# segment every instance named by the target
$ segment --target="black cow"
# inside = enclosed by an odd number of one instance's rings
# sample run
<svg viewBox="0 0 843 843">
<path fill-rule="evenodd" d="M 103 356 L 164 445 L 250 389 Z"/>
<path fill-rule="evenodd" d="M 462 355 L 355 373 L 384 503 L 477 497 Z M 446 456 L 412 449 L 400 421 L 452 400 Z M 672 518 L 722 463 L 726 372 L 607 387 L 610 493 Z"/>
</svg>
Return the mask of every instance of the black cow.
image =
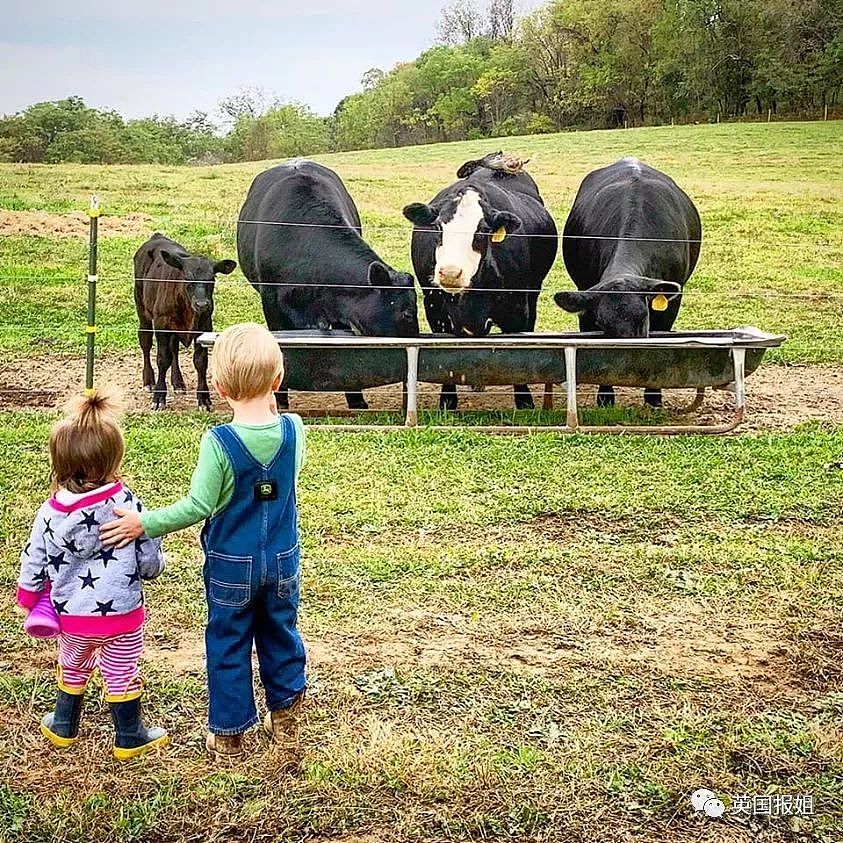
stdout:
<svg viewBox="0 0 843 843">
<path fill-rule="evenodd" d="M 546 209 L 534 180 L 522 169 L 521 163 L 497 152 L 478 160 L 464 163 L 457 173 L 458 181 L 440 191 L 428 204 L 416 203 L 405 206 L 403 213 L 414 225 L 411 250 L 413 266 L 422 287 L 427 318 L 433 331 L 459 335 L 486 336 L 494 324 L 504 333 L 533 331 L 536 319 L 536 306 L 540 288 L 555 259 L 558 244 L 556 225 Z M 515 407 L 521 409 L 534 407 L 528 385 L 514 386 Z M 447 383 L 441 390 L 440 408 L 457 409 L 456 385 Z"/>
<path fill-rule="evenodd" d="M 700 252 L 701 224 L 699 215 L 691 199 L 665 174 L 633 158 L 626 158 L 590 173 L 581 184 L 563 233 L 563 254 L 566 268 L 580 292 L 559 292 L 554 301 L 566 311 L 579 314 L 580 331 L 598 331 L 612 337 L 647 337 L 650 331 L 670 331 L 678 314 L 683 286 L 694 270 Z M 598 388 L 598 403 L 605 406 L 614 404 L 614 389 L 607 384 Z M 661 406 L 661 389 L 646 389 L 645 400 L 650 406 Z"/>
<path fill-rule="evenodd" d="M 398 272 L 386 265 L 363 239 L 359 212 L 340 178 L 332 170 L 311 161 L 294 160 L 260 173 L 253 182 L 239 216 L 237 244 L 241 269 L 259 293 L 269 330 L 347 328 L 362 336 L 417 336 L 419 332 L 416 296 L 412 275 Z M 368 407 L 361 392 L 347 394 L 348 406 L 359 410 Z M 278 394 L 279 406 L 287 407 L 287 390 Z"/>
<path fill-rule="evenodd" d="M 138 338 L 143 355 L 143 386 L 154 390 L 153 409 L 163 409 L 166 405 L 167 386 L 166 375 L 171 366 L 171 383 L 175 391 L 184 391 L 186 387 L 179 365 L 179 342 L 187 348 L 194 343 L 194 363 L 197 373 L 197 397 L 199 408 L 212 409 L 207 381 L 208 351 L 194 342 L 201 333 L 212 330 L 213 296 L 216 274 L 229 274 L 237 267 L 234 260 L 212 261 L 203 256 L 190 254 L 183 246 L 159 233 L 155 233 L 134 254 L 134 295 L 139 324 Z M 157 341 L 157 357 L 158 377 L 156 383 L 150 359 L 154 331 Z"/>
</svg>

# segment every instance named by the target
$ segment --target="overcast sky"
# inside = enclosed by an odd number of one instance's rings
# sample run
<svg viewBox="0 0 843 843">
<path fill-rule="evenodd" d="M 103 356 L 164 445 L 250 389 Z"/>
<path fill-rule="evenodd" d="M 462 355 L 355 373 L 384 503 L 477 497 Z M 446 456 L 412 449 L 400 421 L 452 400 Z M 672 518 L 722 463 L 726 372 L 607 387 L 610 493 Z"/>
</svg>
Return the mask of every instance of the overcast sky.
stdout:
<svg viewBox="0 0 843 843">
<path fill-rule="evenodd" d="M 0 114 L 15 112 L 35 102 L 79 95 L 92 107 L 113 108 L 127 117 L 171 114 L 180 118 L 197 109 L 215 114 L 218 101 L 245 86 L 258 86 L 283 98 L 306 103 L 319 113 L 328 115 L 343 96 L 358 90 L 361 76 L 369 67 L 391 68 L 396 62 L 411 60 L 433 43 L 436 23 L 446 0 L 368 0 L 359 3 L 336 0 L 169 0 L 0 0 Z M 541 5 L 539 0 L 519 0 L 522 11 Z"/>
</svg>

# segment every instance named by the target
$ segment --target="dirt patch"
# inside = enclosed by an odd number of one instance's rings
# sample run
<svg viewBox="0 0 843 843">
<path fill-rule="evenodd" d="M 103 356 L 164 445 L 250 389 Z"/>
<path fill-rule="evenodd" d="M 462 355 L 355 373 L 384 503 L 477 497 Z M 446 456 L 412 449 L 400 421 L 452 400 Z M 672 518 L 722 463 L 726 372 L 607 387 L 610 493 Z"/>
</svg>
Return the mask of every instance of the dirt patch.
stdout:
<svg viewBox="0 0 843 843">
<path fill-rule="evenodd" d="M 51 238 L 58 237 L 71 237 L 87 239 L 89 235 L 89 216 L 83 212 L 72 212 L 65 214 L 51 214 L 41 211 L 18 211 L 0 210 L 0 234 L 7 236 L 35 236 Z M 147 215 L 139 213 L 133 213 L 123 216 L 102 216 L 99 221 L 98 231 L 99 237 L 145 237 L 151 233 L 152 218 Z"/>
<path fill-rule="evenodd" d="M 634 672 L 646 669 L 672 676 L 746 682 L 790 695 L 796 691 L 796 678 L 790 669 L 794 662 L 794 648 L 773 626 L 716 619 L 700 605 L 687 603 L 679 613 L 641 614 L 632 628 L 623 624 L 561 633 L 557 617 L 538 624 L 534 618 L 514 618 L 508 622 L 489 624 L 458 615 L 443 615 L 420 611 L 407 613 L 352 635 L 329 631 L 306 635 L 310 668 L 316 673 L 348 677 L 382 666 L 410 669 L 456 668 L 487 673 L 505 672 L 543 678 L 567 675 L 572 667 L 596 667 L 609 672 Z M 175 674 L 196 674 L 204 666 L 204 644 L 200 633 L 180 635 L 177 643 L 164 645 L 151 638 L 147 643 L 147 659 Z"/>
<path fill-rule="evenodd" d="M 771 366 L 760 369 L 749 378 L 746 420 L 738 430 L 783 430 L 808 421 L 843 425 L 843 369 L 827 366 Z M 85 368 L 83 357 L 63 354 L 10 358 L 0 364 L 0 409 L 58 408 L 71 394 L 82 388 Z M 130 412 L 151 411 L 151 398 L 141 385 L 140 352 L 126 352 L 100 358 L 97 362 L 97 382 L 113 384 L 124 391 Z M 496 387 L 479 393 L 460 388 L 460 409 L 478 411 L 509 410 L 513 407 L 510 388 Z M 731 414 L 732 395 L 721 391 L 707 391 L 703 408 L 680 419 L 679 423 L 713 423 L 725 421 Z M 340 415 L 347 409 L 343 394 L 292 393 L 291 410 L 310 414 L 318 410 Z M 182 368 L 188 388 L 186 394 L 170 394 L 168 400 L 170 410 L 196 409 L 195 378 L 190 354 L 181 353 Z M 402 398 L 401 387 L 394 385 L 366 391 L 366 396 L 372 410 L 400 412 Z M 431 384 L 421 384 L 419 393 L 421 409 L 437 408 L 439 388 Z M 692 395 L 684 390 L 666 393 L 667 411 L 687 406 Z M 619 389 L 618 406 L 642 406 L 641 390 Z M 595 388 L 586 386 L 581 391 L 580 406 L 586 408 L 595 404 Z M 557 409 L 564 407 L 564 396 L 557 386 L 555 400 Z M 224 413 L 228 408 L 217 399 L 213 408 Z M 540 402 L 542 386 L 534 386 L 534 395 Z"/>
</svg>

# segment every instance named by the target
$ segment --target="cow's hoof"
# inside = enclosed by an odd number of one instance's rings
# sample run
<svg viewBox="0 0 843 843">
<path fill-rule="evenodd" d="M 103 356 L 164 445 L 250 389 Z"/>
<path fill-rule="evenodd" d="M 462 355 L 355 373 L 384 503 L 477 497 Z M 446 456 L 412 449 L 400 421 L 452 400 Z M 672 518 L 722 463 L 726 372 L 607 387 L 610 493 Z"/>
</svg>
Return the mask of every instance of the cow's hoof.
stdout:
<svg viewBox="0 0 843 843">
<path fill-rule="evenodd" d="M 162 411 L 166 409 L 166 401 L 154 401 L 152 407 L 153 411 Z"/>
</svg>

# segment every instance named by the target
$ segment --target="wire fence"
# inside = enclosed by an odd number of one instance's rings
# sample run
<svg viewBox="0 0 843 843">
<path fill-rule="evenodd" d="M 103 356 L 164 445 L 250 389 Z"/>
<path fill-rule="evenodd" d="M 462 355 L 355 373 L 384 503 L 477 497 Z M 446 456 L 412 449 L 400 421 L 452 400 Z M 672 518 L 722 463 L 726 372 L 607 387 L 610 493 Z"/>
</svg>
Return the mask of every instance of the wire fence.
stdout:
<svg viewBox="0 0 843 843">
<path fill-rule="evenodd" d="M 843 301 L 843 291 L 817 292 L 802 293 L 764 290 L 716 289 L 701 289 L 692 287 L 679 290 L 674 294 L 685 299 L 693 298 L 712 299 L 799 300 L 816 301 Z M 579 289 L 575 288 L 558 289 L 523 287 L 467 287 L 455 293 L 429 282 L 425 286 L 413 287 L 420 293 L 435 293 L 440 295 L 461 296 L 465 294 L 483 294 L 487 295 L 516 294 L 555 295 L 560 292 L 581 292 L 604 296 L 642 296 L 642 290 L 621 290 L 594 288 Z M 255 283 L 258 287 L 350 289 L 379 290 L 395 292 L 411 288 L 392 285 L 379 285 L 366 283 L 261 281 Z M 137 282 L 182 285 L 197 284 L 192 280 L 126 276 L 120 277 L 98 276 L 98 282 L 130 286 Z M 86 283 L 82 276 L 6 275 L 0 275 L 0 281 L 15 281 L 27 284 L 52 282 L 59 283 Z M 211 283 L 216 287 L 221 285 L 253 290 L 255 285 L 245 279 L 229 279 L 217 278 L 213 281 L 197 283 Z M 626 279 L 672 284 L 678 283 L 648 276 L 626 274 Z"/>
<path fill-rule="evenodd" d="M 86 346 L 86 389 L 93 389 L 94 357 L 94 337 L 101 337 L 151 334 L 187 336 L 196 332 L 163 328 L 110 324 L 98 329 L 95 318 L 97 284 L 130 286 L 138 282 L 146 284 L 186 284 L 197 283 L 188 279 L 136 278 L 130 275 L 107 275 L 100 277 L 97 273 L 97 223 L 100 216 L 98 204 L 92 199 L 90 215 L 89 266 L 87 276 L 14 273 L 0 275 L 0 281 L 15 284 L 85 283 L 88 291 L 88 323 L 85 330 Z M 768 289 L 748 290 L 734 285 L 724 289 L 677 289 L 675 295 L 681 299 L 714 301 L 719 300 L 831 302 L 843 302 L 843 292 L 789 292 Z M 629 242 L 648 244 L 701 244 L 701 239 L 592 235 L 577 235 L 512 232 L 508 237 Z M 468 293 L 498 296 L 502 294 L 546 296 L 561 292 L 550 288 L 518 287 L 494 288 L 469 286 L 455 293 L 429 283 L 412 288 L 423 295 L 434 293 L 456 299 Z M 269 281 L 260 283 L 260 287 L 302 289 L 319 288 L 399 292 L 409 287 L 345 282 Z M 310 229 L 340 229 L 362 234 L 363 226 L 272 220 L 238 220 L 230 225 L 234 228 L 243 225 L 264 225 Z M 842 250 L 843 245 L 820 241 L 811 243 L 781 241 L 775 244 L 786 248 Z M 44 329 L 42 323 L 8 322 L 0 325 L 1 333 L 30 333 Z M 401 228 L 383 225 L 366 225 L 368 231 L 439 233 L 440 227 Z M 304 396 L 339 397 L 351 390 L 296 390 L 296 394 Z M 79 330 L 71 325 L 53 324 L 50 329 L 55 340 L 63 335 L 79 336 Z M 601 295 L 642 296 L 641 289 L 594 290 Z M 661 285 L 665 280 L 644 275 L 626 274 L 625 279 Z M 248 289 L 245 279 L 216 279 L 215 284 Z M 805 351 L 828 351 L 826 340 L 815 343 L 802 342 Z M 512 387 L 487 387 L 487 396 L 512 395 Z M 26 393 L 26 388 L 2 387 L 0 397 Z M 369 405 L 370 412 L 395 412 L 394 405 Z M 706 247 L 740 248 L 736 241 L 718 243 L 706 242 Z M 426 388 L 420 384 L 420 394 L 438 394 L 439 386 Z M 594 395 L 594 387 L 577 387 L 576 394 Z M 44 396 L 50 390 L 36 389 L 28 392 Z M 490 231 L 479 234 L 491 237 L 496 233 Z M 50 338 L 38 338 L 48 344 Z M 465 231 L 468 236 L 479 233 Z M 822 394 L 822 389 L 812 394 Z M 569 288 L 566 292 L 578 292 Z"/>
</svg>

